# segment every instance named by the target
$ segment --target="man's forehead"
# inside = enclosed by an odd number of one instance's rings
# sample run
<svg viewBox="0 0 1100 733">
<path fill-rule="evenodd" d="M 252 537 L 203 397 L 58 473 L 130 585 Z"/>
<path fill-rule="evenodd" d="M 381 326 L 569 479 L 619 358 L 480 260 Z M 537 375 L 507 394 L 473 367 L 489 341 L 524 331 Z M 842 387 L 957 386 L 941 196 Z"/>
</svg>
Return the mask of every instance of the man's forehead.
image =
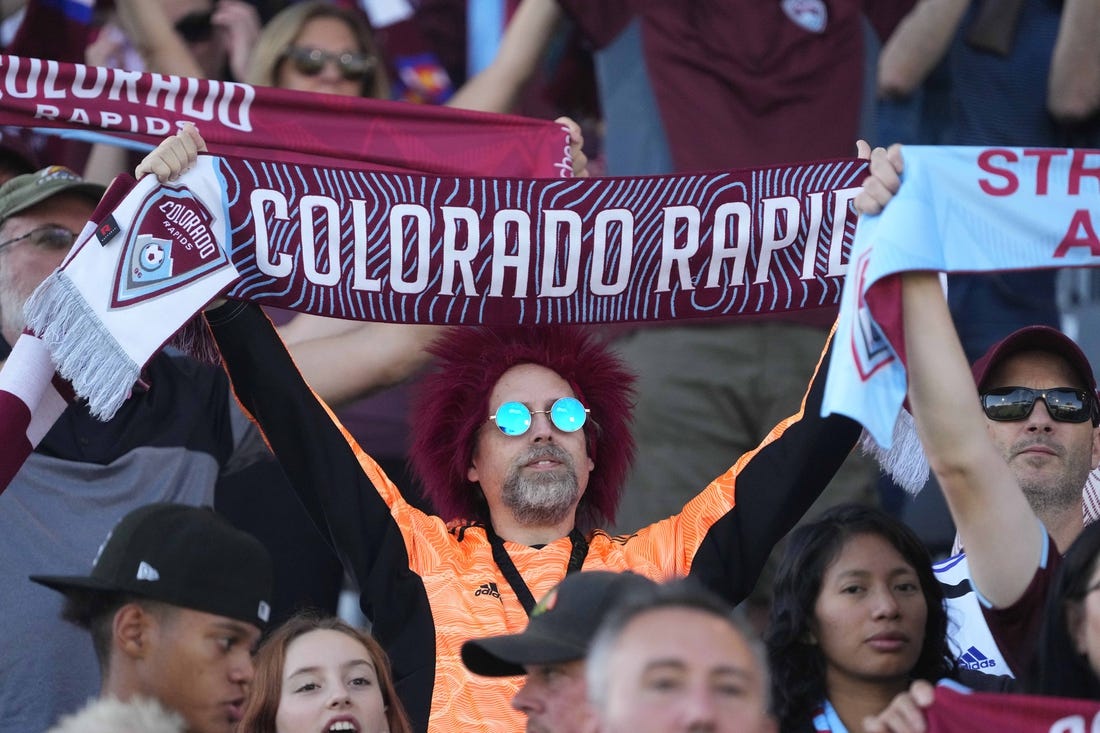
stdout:
<svg viewBox="0 0 1100 733">
<path fill-rule="evenodd" d="M 991 370 L 983 385 L 985 389 L 1012 385 L 1016 382 L 1025 379 L 1045 378 L 1057 381 L 1058 385 L 1051 384 L 1045 386 L 1066 386 L 1087 387 L 1085 380 L 1064 356 L 1056 352 L 1044 350 L 1025 350 L 1012 353 L 999 361 Z"/>
<path fill-rule="evenodd" d="M 194 609 L 179 607 L 173 607 L 180 617 L 188 622 L 192 626 L 206 632 L 231 632 L 249 638 L 259 639 L 262 632 L 257 626 L 239 620 Z"/>
<path fill-rule="evenodd" d="M 50 220 L 58 216 L 73 217 L 86 221 L 90 219 L 95 210 L 96 202 L 87 196 L 70 191 L 56 194 L 8 217 L 0 225 L 5 227 L 10 223 L 24 222 L 41 223 L 58 223 Z"/>
<path fill-rule="evenodd" d="M 748 676 L 756 676 L 756 660 L 748 640 L 730 621 L 695 609 L 681 608 L 664 608 L 644 612 L 627 624 L 616 645 L 617 651 L 624 651 L 633 656 L 647 669 L 659 666 L 691 668 L 708 667 L 708 671 L 725 670 Z M 701 635 L 707 636 L 705 659 L 700 658 L 697 643 Z"/>
<path fill-rule="evenodd" d="M 492 388 L 492 395 L 511 400 L 524 401 L 527 396 L 535 397 L 539 396 L 552 397 L 575 396 L 569 384 L 561 375 L 549 368 L 541 365 L 526 363 L 514 366 L 503 373 Z"/>
</svg>

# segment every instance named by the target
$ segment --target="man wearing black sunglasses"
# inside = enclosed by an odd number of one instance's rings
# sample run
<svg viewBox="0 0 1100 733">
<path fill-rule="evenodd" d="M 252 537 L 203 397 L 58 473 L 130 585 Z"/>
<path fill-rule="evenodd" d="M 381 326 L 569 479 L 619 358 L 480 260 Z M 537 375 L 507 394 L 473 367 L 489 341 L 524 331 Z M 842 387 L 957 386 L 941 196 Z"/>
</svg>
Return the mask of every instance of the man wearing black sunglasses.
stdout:
<svg viewBox="0 0 1100 733">
<path fill-rule="evenodd" d="M 968 368 L 937 274 L 924 272 L 903 275 L 903 306 L 909 373 L 909 399 L 925 451 L 947 501 L 967 553 L 940 564 L 938 573 L 950 604 L 959 604 L 950 630 L 963 666 L 995 674 L 1024 673 L 1035 650 L 1047 590 L 1063 554 L 1084 528 L 1083 491 L 1090 473 L 1100 462 L 1100 435 L 1095 373 L 1084 353 L 1065 334 L 1047 327 L 1027 327 L 1010 334 Z M 855 206 L 864 213 L 878 213 L 899 188 L 902 163 L 899 147 L 873 151 L 870 176 Z"/>
</svg>

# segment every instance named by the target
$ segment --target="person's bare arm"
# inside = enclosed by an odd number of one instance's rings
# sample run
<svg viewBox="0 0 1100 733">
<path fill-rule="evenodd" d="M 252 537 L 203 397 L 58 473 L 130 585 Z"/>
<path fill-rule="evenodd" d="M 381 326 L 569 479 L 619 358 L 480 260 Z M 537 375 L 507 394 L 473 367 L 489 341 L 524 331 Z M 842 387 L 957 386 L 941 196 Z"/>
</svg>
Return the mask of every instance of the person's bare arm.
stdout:
<svg viewBox="0 0 1100 733">
<path fill-rule="evenodd" d="M 222 33 L 226 49 L 229 69 L 234 80 L 241 81 L 246 80 L 252 54 L 262 30 L 262 22 L 258 11 L 254 5 L 244 0 L 218 0 L 211 18 L 211 22 L 214 28 Z"/>
<path fill-rule="evenodd" d="M 131 41 L 141 54 L 150 72 L 198 78 L 205 77 L 202 69 L 183 39 L 174 29 L 159 0 L 115 0 L 115 5 L 121 24 Z"/>
<path fill-rule="evenodd" d="M 83 171 L 83 177 L 87 180 L 107 185 L 119 174 L 127 169 L 129 164 L 126 148 L 116 145 L 101 142 L 92 144 Z M 118 63 L 118 59 L 124 56 L 129 43 L 123 30 L 112 22 L 104 25 L 96 39 L 85 50 L 85 64 L 92 66 L 111 66 Z"/>
<path fill-rule="evenodd" d="M 970 368 L 954 328 L 938 274 L 927 272 L 903 274 L 903 312 L 906 349 L 909 362 L 909 398 L 919 435 L 932 468 L 941 487 L 967 553 L 971 576 L 977 589 L 996 607 L 1007 607 L 1020 598 L 1039 565 L 1043 549 L 1042 528 L 1003 456 L 989 437 Z"/>
<path fill-rule="evenodd" d="M 304 323 L 301 328 L 308 337 L 294 340 L 283 337 L 300 371 L 315 392 L 330 405 L 335 407 L 404 381 L 430 360 L 425 348 L 445 328 L 440 326 L 346 321 L 350 328 L 338 329 L 331 323 L 334 319 L 302 314 L 285 325 L 289 328 L 304 317 L 318 322 L 319 328 L 312 329 L 314 324 Z"/>
<path fill-rule="evenodd" d="M 1049 112 L 1057 119 L 1066 123 L 1080 122 L 1096 114 L 1100 107 L 1100 50 L 1095 42 L 1100 35 L 1100 4 L 1094 0 L 1064 0 L 1059 30 L 1052 57 L 1049 78 L 1047 104 Z"/>
<path fill-rule="evenodd" d="M 877 89 L 880 97 L 887 98 L 904 97 L 911 94 L 918 88 L 946 54 L 970 0 L 921 0 L 900 23 L 884 45 L 879 55 Z"/>
<path fill-rule="evenodd" d="M 512 110 L 526 84 L 532 76 L 562 16 L 562 12 L 555 0 L 522 0 L 505 29 L 497 54 L 490 65 L 465 83 L 447 102 L 448 106 L 481 111 L 504 113 Z"/>
<path fill-rule="evenodd" d="M 903 314 L 909 382 L 909 402 L 925 453 L 942 489 L 967 552 L 971 575 L 979 591 L 998 608 L 1010 605 L 1020 597 L 1032 578 L 1044 551 L 1041 526 L 1010 469 L 988 435 L 973 376 L 954 327 L 938 272 L 915 272 L 903 274 Z M 879 213 L 899 190 L 903 166 L 901 145 L 886 150 L 879 147 L 872 152 L 869 176 L 854 204 L 864 214 Z"/>
</svg>

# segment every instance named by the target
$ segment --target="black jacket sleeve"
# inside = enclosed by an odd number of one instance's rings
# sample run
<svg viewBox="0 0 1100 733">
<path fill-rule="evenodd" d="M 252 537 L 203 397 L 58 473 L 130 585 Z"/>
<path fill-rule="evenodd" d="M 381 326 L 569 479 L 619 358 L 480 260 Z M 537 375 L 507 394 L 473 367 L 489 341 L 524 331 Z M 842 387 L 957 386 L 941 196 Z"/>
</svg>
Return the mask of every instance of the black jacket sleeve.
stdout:
<svg viewBox="0 0 1100 733">
<path fill-rule="evenodd" d="M 257 306 L 232 301 L 206 314 L 239 400 L 258 423 L 300 500 L 358 583 L 361 607 L 372 623 L 372 633 L 390 655 L 398 690 L 416 730 L 426 730 L 434 680 L 435 635 L 429 602 L 421 579 L 409 569 L 409 559 L 401 532 L 388 507 L 364 473 L 350 445 L 304 381 L 270 322 Z"/>
<path fill-rule="evenodd" d="M 821 408 L 828 366 L 835 341 L 831 341 L 813 376 L 803 403 L 803 414 L 774 441 L 759 449 L 737 477 L 735 506 L 711 527 L 693 558 L 691 574 L 733 604 L 739 604 L 752 591 L 773 548 L 800 519 L 822 492 L 855 445 L 861 432 L 860 424 L 839 414 L 821 418 Z"/>
</svg>

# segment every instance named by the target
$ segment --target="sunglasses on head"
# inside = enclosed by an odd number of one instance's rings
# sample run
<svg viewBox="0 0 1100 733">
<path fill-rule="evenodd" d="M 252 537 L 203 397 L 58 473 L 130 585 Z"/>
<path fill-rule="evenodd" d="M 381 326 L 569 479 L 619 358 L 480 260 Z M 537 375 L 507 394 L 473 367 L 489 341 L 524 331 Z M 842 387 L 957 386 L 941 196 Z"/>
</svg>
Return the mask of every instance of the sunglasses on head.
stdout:
<svg viewBox="0 0 1100 733">
<path fill-rule="evenodd" d="M 589 411 L 580 401 L 572 397 L 563 397 L 556 400 L 548 410 L 531 410 L 525 405 L 519 402 L 504 402 L 488 420 L 495 422 L 500 431 L 508 436 L 521 436 L 531 428 L 533 414 L 546 414 L 554 426 L 560 431 L 570 433 L 581 429 L 586 422 Z"/>
<path fill-rule="evenodd" d="M 307 76 L 315 76 L 321 73 L 327 63 L 331 62 L 335 63 L 344 79 L 351 81 L 358 81 L 363 79 L 373 72 L 376 62 L 372 56 L 364 53 L 345 52 L 337 54 L 314 48 L 292 46 L 284 52 L 283 58 L 288 60 L 293 64 L 296 71 Z"/>
<path fill-rule="evenodd" d="M 47 225 L 32 230 L 20 236 L 0 242 L 0 250 L 20 242 L 26 241 L 39 249 L 52 250 L 68 250 L 74 242 L 77 235 L 66 228 L 54 225 Z"/>
<path fill-rule="evenodd" d="M 174 24 L 175 31 L 188 43 L 196 43 L 209 40 L 213 36 L 212 12 L 193 12 L 183 17 Z"/>
<path fill-rule="evenodd" d="M 1023 387 L 1010 387 L 989 390 L 979 395 L 982 407 L 987 417 L 996 421 L 1014 421 L 1024 419 L 1030 415 L 1037 400 L 1042 399 L 1052 419 L 1062 422 L 1081 423 L 1092 420 L 1094 412 L 1092 395 L 1086 390 L 1064 387 L 1041 390 Z"/>
</svg>

